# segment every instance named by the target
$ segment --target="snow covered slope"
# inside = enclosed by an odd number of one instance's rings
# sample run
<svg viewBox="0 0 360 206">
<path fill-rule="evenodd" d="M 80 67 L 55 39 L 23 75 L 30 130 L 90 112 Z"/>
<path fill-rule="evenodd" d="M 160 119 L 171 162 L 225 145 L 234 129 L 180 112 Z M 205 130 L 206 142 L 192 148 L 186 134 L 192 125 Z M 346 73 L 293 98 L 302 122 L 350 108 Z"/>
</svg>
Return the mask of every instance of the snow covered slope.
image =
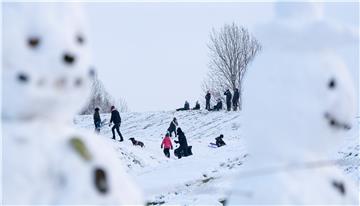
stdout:
<svg viewBox="0 0 360 206">
<path fill-rule="evenodd" d="M 118 156 L 127 167 L 128 173 L 132 175 L 147 195 L 146 200 L 151 203 L 180 204 L 220 204 L 228 197 L 232 190 L 232 182 L 247 164 L 248 152 L 245 147 L 244 143 L 246 139 L 242 132 L 243 128 L 241 124 L 242 118 L 240 112 L 217 112 L 197 111 L 175 112 L 169 112 L 125 113 L 121 114 L 122 120 L 121 131 L 125 139 L 124 142 L 113 141 L 110 127 L 106 124 L 99 133 L 109 141 L 118 152 Z M 193 156 L 177 159 L 171 150 L 171 158 L 167 159 L 160 148 L 161 141 L 173 117 L 176 117 L 188 140 L 188 144 L 193 146 Z M 352 150 L 356 147 L 353 141 L 348 141 L 343 144 L 344 151 L 340 152 L 334 151 L 334 156 L 347 159 L 350 151 L 352 156 L 359 154 L 359 150 Z M 94 130 L 91 115 L 76 116 L 74 121 L 77 126 L 90 130 Z M 208 147 L 209 142 L 215 142 L 214 138 L 224 133 L 226 146 L 217 149 Z M 353 181 L 358 181 L 358 165 L 354 165 L 345 168 L 346 172 L 355 177 Z M 136 147 L 128 140 L 131 136 L 145 143 L 145 148 Z M 101 114 L 102 119 L 110 119 L 109 114 Z"/>
<path fill-rule="evenodd" d="M 147 200 L 151 202 L 165 202 L 168 204 L 174 203 L 191 204 L 219 204 L 227 196 L 232 178 L 242 165 L 246 159 L 247 153 L 244 148 L 243 139 L 241 135 L 240 112 L 226 112 L 188 111 L 186 112 L 159 112 L 137 113 L 126 113 L 122 114 L 122 120 L 121 131 L 125 139 L 123 142 L 114 141 L 114 147 L 118 152 L 119 157 L 123 160 L 128 167 L 128 172 L 134 176 L 138 183 L 144 190 L 147 195 Z M 181 159 L 177 159 L 171 150 L 171 158 L 167 160 L 160 146 L 163 137 L 171 121 L 174 116 L 178 119 L 179 125 L 183 130 L 188 140 L 188 144 L 193 146 L 193 156 L 185 157 Z M 77 116 L 75 120 L 75 124 L 83 128 L 87 128 L 93 131 L 92 116 Z M 207 146 L 211 142 L 215 142 L 214 138 L 221 134 L 224 134 L 224 140 L 227 145 L 219 148 L 211 148 Z M 112 141 L 111 129 L 105 124 L 100 134 Z M 145 148 L 136 147 L 128 140 L 131 136 L 145 143 Z M 109 115 L 105 114 L 101 118 L 109 120 Z"/>
</svg>

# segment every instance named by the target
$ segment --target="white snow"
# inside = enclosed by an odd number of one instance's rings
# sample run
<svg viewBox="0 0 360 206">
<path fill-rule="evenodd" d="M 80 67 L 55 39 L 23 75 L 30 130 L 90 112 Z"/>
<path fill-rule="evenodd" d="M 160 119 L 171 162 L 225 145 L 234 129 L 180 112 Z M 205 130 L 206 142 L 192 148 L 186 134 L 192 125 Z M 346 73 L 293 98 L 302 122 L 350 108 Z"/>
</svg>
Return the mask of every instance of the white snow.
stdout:
<svg viewBox="0 0 360 206">
<path fill-rule="evenodd" d="M 85 18 L 80 7 L 76 4 L 38 3 L 4 3 L 3 8 L 3 32 L 2 93 L 2 147 L 4 151 L 2 161 L 3 171 L 2 204 L 21 204 L 25 205 L 38 204 L 139 204 L 143 203 L 141 192 L 127 175 L 120 161 L 116 158 L 116 154 L 105 141 L 90 132 L 77 129 L 70 123 L 74 116 L 83 106 L 90 93 L 90 52 L 86 41 Z M 85 42 L 79 43 L 79 35 Z"/>
<path fill-rule="evenodd" d="M 248 173 L 255 173 L 260 170 L 270 170 L 270 172 L 257 176 L 244 179 L 241 175 L 234 184 L 234 193 L 229 204 L 358 204 L 359 186 L 358 182 L 343 174 L 338 166 L 330 161 L 334 158 L 328 154 L 336 151 L 339 145 L 344 143 L 348 133 L 346 128 L 353 127 L 352 133 L 358 138 L 358 124 L 356 120 L 356 107 L 357 103 L 353 81 L 346 66 L 336 52 L 321 50 L 304 53 L 294 53 L 290 51 L 275 51 L 265 47 L 263 53 L 259 55 L 247 77 L 244 88 L 243 125 L 243 133 L 246 138 L 248 148 L 250 155 Z M 334 180 L 344 185 L 345 193 L 341 193 L 338 188 L 333 185 Z M 298 165 L 293 169 L 289 171 L 285 169 L 294 164 Z M 350 164 L 359 164 L 358 160 Z M 296 39 L 291 42 L 296 46 Z"/>
<path fill-rule="evenodd" d="M 193 204 L 216 204 L 221 205 L 220 201 L 229 199 L 232 194 L 241 195 L 244 191 L 237 192 L 238 188 L 233 188 L 234 181 L 241 177 L 244 187 L 251 186 L 262 195 L 258 203 L 269 203 L 271 197 L 278 195 L 284 188 L 280 187 L 270 190 L 265 190 L 264 180 L 282 181 L 282 184 L 294 187 L 292 192 L 295 199 L 287 199 L 300 203 L 317 202 L 312 199 L 306 199 L 314 193 L 299 193 L 299 188 L 293 186 L 292 177 L 307 178 L 309 182 L 321 185 L 318 192 L 325 196 L 336 197 L 328 200 L 335 202 L 337 194 L 329 187 L 327 179 L 317 178 L 317 174 L 321 176 L 326 175 L 330 177 L 340 177 L 344 180 L 344 174 L 334 165 L 324 168 L 317 168 L 313 170 L 293 170 L 287 174 L 281 173 L 270 174 L 270 178 L 266 173 L 259 176 L 263 171 L 259 170 L 252 172 L 255 174 L 249 174 L 249 166 L 252 153 L 247 151 L 245 143 L 251 138 L 255 137 L 244 135 L 243 130 L 243 118 L 240 112 L 217 112 L 197 111 L 175 112 L 169 111 L 167 112 L 121 113 L 122 121 L 121 130 L 126 142 L 111 141 L 111 130 L 106 124 L 99 134 L 105 139 L 110 142 L 117 152 L 118 157 L 122 160 L 127 167 L 127 171 L 144 191 L 146 201 L 153 203 L 178 204 L 186 205 Z M 188 144 L 193 146 L 193 155 L 178 160 L 171 151 L 171 159 L 166 158 L 160 146 L 164 134 L 174 116 L 178 119 L 179 125 L 183 130 L 188 140 Z M 79 127 L 94 130 L 91 115 L 75 117 L 74 123 Z M 359 163 L 356 162 L 349 166 L 353 169 L 343 168 L 354 178 L 348 182 L 352 184 L 357 182 L 359 176 L 357 170 Z M 209 142 L 215 142 L 214 138 L 223 133 L 226 146 L 218 148 L 212 148 L 208 147 Z M 144 149 L 133 145 L 128 138 L 132 137 L 145 143 Z M 344 158 L 344 152 L 339 153 L 338 148 L 328 152 L 335 158 Z M 253 139 L 258 142 L 260 148 L 263 144 L 263 138 Z M 109 114 L 101 114 L 102 119 L 109 119 Z M 355 144 L 352 141 L 344 143 L 347 147 Z M 291 152 L 285 148 L 287 143 L 280 143 L 285 151 Z M 269 169 L 266 165 L 266 158 L 263 160 L 265 171 Z M 356 155 L 359 151 L 351 151 Z"/>
<path fill-rule="evenodd" d="M 77 6 L 64 7 L 57 4 L 20 4 L 4 3 L 3 8 L 3 32 L 2 93 L 3 189 L 4 204 L 143 204 L 143 196 L 140 190 L 144 192 L 146 201 L 153 204 L 219 204 L 228 199 L 233 204 L 245 203 L 288 204 L 358 204 L 359 184 L 359 156 L 358 133 L 359 124 L 355 119 L 356 96 L 351 78 L 337 51 L 327 51 L 328 47 L 320 44 L 315 50 L 306 53 L 274 50 L 265 43 L 264 49 L 250 69 L 244 87 L 244 104 L 242 112 L 210 112 L 206 111 L 123 113 L 121 129 L 126 142 L 111 141 L 111 130 L 106 124 L 99 135 L 94 134 L 92 116 L 75 116 L 74 125 L 69 122 L 83 105 L 90 92 L 89 81 L 90 53 L 86 44 L 81 46 L 77 42 L 77 37 L 80 33 L 87 40 L 84 18 Z M 171 150 L 171 159 L 166 158 L 159 146 L 174 115 L 178 119 L 179 125 L 183 130 L 194 155 L 177 159 Z M 95 168 L 101 168 L 105 173 L 108 190 L 104 195 L 95 184 Z M 74 54 L 78 62 L 70 67 L 62 61 L 63 54 L 68 52 Z M 207 147 L 220 134 L 224 135 L 225 146 L 218 148 Z M 39 47 L 30 48 L 27 43 L 28 37 L 36 37 L 40 39 Z M 130 136 L 145 143 L 145 148 L 134 146 L 129 140 Z M 334 159 L 348 160 L 347 164 L 327 164 Z M 285 49 L 296 45 L 296 39 L 285 41 Z M 29 81 L 19 81 L 19 74 L 25 74 Z M 318 20 L 317 15 L 303 21 L 304 27 L 314 18 Z M 80 142 L 80 150 L 71 142 L 74 138 Z M 341 126 L 331 126 L 331 120 L 335 120 Z M 344 125 L 352 126 L 352 130 L 345 132 Z M 332 89 L 328 86 L 333 79 L 336 83 Z M 104 114 L 101 118 L 109 120 L 109 114 Z M 80 77 L 82 84 L 76 85 Z M 341 192 L 342 185 L 346 189 Z"/>
<path fill-rule="evenodd" d="M 160 202 L 164 201 L 168 204 L 220 204 L 220 201 L 226 198 L 230 189 L 230 184 L 236 173 L 246 161 L 247 153 L 244 147 L 244 137 L 241 136 L 241 127 L 240 120 L 242 115 L 238 112 L 227 112 L 223 111 L 219 112 L 197 111 L 175 112 L 167 112 L 127 113 L 121 114 L 122 120 L 121 130 L 126 142 L 120 142 L 111 140 L 112 135 L 110 128 L 106 125 L 102 128 L 100 135 L 109 142 L 113 142 L 113 146 L 118 152 L 118 157 L 124 161 L 128 168 L 128 172 L 134 177 L 139 186 L 143 188 L 147 201 L 152 202 Z M 179 125 L 183 130 L 187 138 L 188 144 L 192 146 L 193 155 L 179 159 L 174 156 L 173 150 L 171 150 L 171 159 L 166 158 L 160 146 L 162 139 L 170 123 L 174 116 L 178 119 Z M 93 131 L 92 116 L 77 116 L 74 123 L 81 128 L 87 128 Z M 224 134 L 224 140 L 227 145 L 219 148 L 211 148 L 207 146 L 211 142 L 215 142 L 215 138 L 221 134 Z M 145 143 L 144 149 L 133 145 L 128 138 L 132 137 Z M 109 114 L 103 114 L 101 118 L 109 120 Z M 173 140 L 178 138 L 171 137 Z"/>
</svg>

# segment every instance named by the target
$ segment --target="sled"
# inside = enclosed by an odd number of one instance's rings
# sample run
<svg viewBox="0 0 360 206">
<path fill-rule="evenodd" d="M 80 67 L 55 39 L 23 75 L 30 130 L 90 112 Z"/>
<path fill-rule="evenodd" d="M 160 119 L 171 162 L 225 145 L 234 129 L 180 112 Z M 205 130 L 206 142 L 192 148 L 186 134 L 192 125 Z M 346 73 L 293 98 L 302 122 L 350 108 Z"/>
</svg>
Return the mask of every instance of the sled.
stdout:
<svg viewBox="0 0 360 206">
<path fill-rule="evenodd" d="M 218 146 L 214 143 L 210 143 L 208 146 L 208 147 L 213 148 L 218 148 Z"/>
</svg>

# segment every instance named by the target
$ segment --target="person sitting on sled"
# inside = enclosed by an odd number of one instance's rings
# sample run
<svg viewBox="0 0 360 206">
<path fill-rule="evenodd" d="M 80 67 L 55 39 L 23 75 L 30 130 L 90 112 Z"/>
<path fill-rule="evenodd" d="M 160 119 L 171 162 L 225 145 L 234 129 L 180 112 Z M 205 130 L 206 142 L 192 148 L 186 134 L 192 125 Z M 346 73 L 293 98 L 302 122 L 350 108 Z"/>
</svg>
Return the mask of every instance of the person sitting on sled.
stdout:
<svg viewBox="0 0 360 206">
<path fill-rule="evenodd" d="M 217 147 L 220 147 L 226 145 L 224 141 L 223 142 L 223 137 L 225 137 L 221 134 L 220 136 L 215 138 Z"/>
</svg>

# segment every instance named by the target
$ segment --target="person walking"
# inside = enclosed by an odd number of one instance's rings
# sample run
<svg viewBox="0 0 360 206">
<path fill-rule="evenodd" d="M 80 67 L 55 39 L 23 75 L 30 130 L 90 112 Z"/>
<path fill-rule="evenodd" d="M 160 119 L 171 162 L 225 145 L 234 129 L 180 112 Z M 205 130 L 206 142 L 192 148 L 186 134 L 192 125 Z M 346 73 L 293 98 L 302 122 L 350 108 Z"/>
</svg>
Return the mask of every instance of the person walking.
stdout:
<svg viewBox="0 0 360 206">
<path fill-rule="evenodd" d="M 112 132 L 113 136 L 112 139 L 116 140 L 115 135 L 115 129 L 120 137 L 120 140 L 118 141 L 122 142 L 123 141 L 123 137 L 121 133 L 119 127 L 120 129 L 121 122 L 121 118 L 119 113 L 115 107 L 116 106 L 111 106 L 111 117 L 109 125 L 109 128 L 111 125 L 113 121 L 114 125 L 112 128 Z"/>
<path fill-rule="evenodd" d="M 170 151 L 169 151 L 170 149 L 173 150 L 173 148 L 169 133 L 167 133 L 164 138 L 161 144 L 161 148 L 164 148 L 163 151 L 166 157 L 170 158 Z"/>
<path fill-rule="evenodd" d="M 178 125 L 177 119 L 174 117 L 170 124 L 169 129 L 168 127 L 168 132 L 170 135 L 171 138 L 172 134 L 173 133 L 174 133 L 176 138 L 177 134 L 176 129 Z"/>
<path fill-rule="evenodd" d="M 207 94 L 205 96 L 206 104 L 206 108 L 204 109 L 210 110 L 211 108 L 210 109 L 210 104 L 211 96 L 210 91 L 207 91 Z"/>
<path fill-rule="evenodd" d="M 95 108 L 94 114 L 93 116 L 95 128 L 95 130 L 98 134 L 100 132 L 101 124 L 101 118 L 99 112 L 99 108 Z"/>
<path fill-rule="evenodd" d="M 236 111 L 237 111 L 239 100 L 240 95 L 239 94 L 239 90 L 236 88 L 234 91 L 233 99 L 232 100 L 233 106 L 233 110 Z"/>
<path fill-rule="evenodd" d="M 231 111 L 231 105 L 232 95 L 229 89 L 227 89 L 224 94 L 226 97 L 226 99 L 227 111 Z"/>
</svg>

